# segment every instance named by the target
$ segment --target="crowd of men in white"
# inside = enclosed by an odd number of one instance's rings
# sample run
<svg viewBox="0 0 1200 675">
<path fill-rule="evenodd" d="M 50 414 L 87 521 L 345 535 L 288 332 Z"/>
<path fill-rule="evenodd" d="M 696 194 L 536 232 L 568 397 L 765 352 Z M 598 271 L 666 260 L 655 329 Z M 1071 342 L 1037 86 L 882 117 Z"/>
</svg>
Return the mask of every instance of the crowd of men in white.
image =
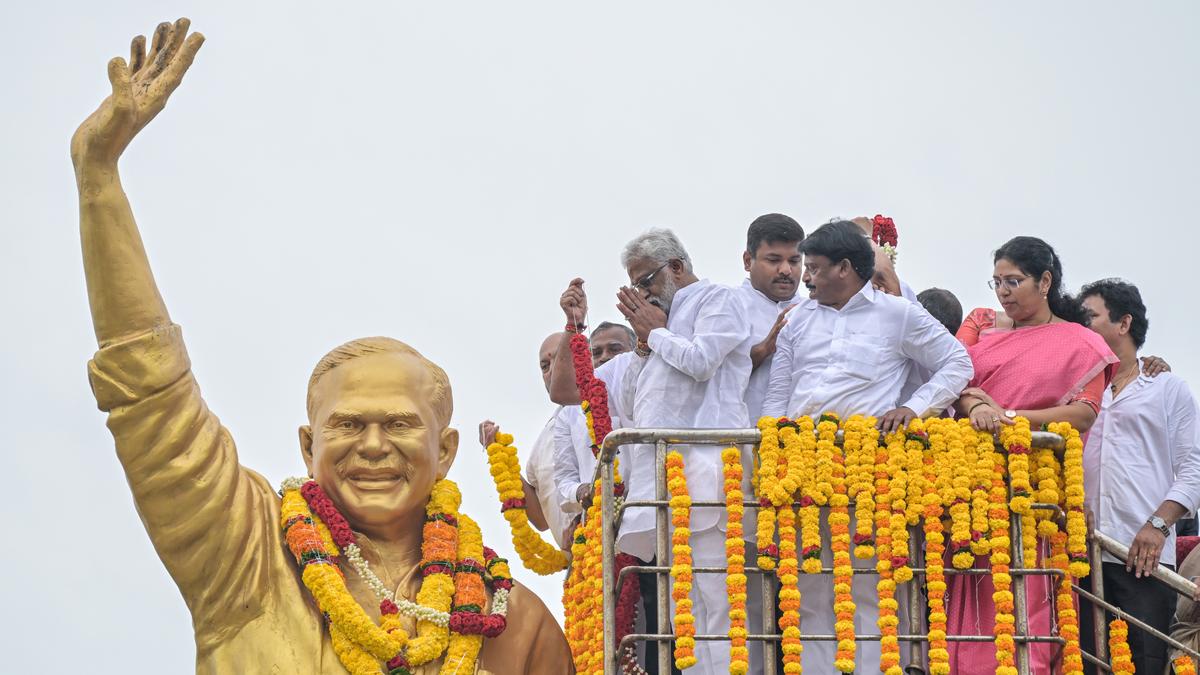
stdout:
<svg viewBox="0 0 1200 675">
<path fill-rule="evenodd" d="M 808 236 L 792 218 L 772 213 L 752 222 L 743 259 L 748 278 L 736 289 L 698 278 L 684 246 L 671 230 L 651 229 L 628 243 L 620 257 L 631 284 L 618 292 L 618 306 L 629 325 L 602 323 L 589 335 L 597 376 L 607 384 L 613 428 L 752 428 L 761 416 L 872 415 L 886 432 L 917 417 L 949 413 L 973 377 L 972 360 L 942 316 L 935 318 L 897 276 L 888 254 L 865 234 L 860 221 L 829 222 Z M 531 516 L 538 510 L 559 546 L 568 549 L 591 488 L 596 462 L 581 411 L 567 338 L 583 329 L 588 306 L 582 280 L 574 280 L 559 299 L 569 331 L 548 336 L 538 353 L 550 400 L 560 405 L 531 449 L 526 468 Z M 1129 494 L 1117 504 L 1176 503 L 1175 517 L 1193 512 L 1200 503 L 1200 429 L 1195 425 L 1196 404 L 1179 379 L 1168 373 L 1152 379 L 1154 396 L 1144 396 L 1140 407 L 1121 411 L 1121 420 L 1095 423 L 1085 450 L 1092 468 L 1104 461 L 1142 462 L 1146 479 L 1116 488 Z M 697 574 L 692 597 L 698 633 L 722 634 L 728 630 L 728 597 L 722 575 Z M 692 500 L 723 501 L 720 447 L 682 447 Z M 694 565 L 724 567 L 724 510 L 694 509 L 691 524 Z M 801 575 L 803 632 L 833 633 L 832 580 L 823 575 Z M 648 562 L 654 559 L 655 516 L 650 508 L 628 509 L 620 524 L 617 548 Z M 654 447 L 635 446 L 622 449 L 620 463 L 629 499 L 654 499 Z M 1138 445 L 1143 457 L 1100 458 L 1109 447 L 1130 447 L 1113 441 L 1110 434 L 1139 433 L 1139 425 L 1157 427 L 1167 409 L 1191 418 L 1173 420 L 1175 434 L 1147 432 L 1173 447 Z M 1152 515 L 1137 508 L 1120 508 L 1104 520 L 1105 532 L 1131 543 Z M 856 575 L 852 591 L 862 626 L 874 626 L 879 600 L 871 575 Z M 698 642 L 696 673 L 723 673 L 729 662 L 728 642 Z M 804 672 L 832 672 L 833 642 L 805 642 Z M 878 671 L 879 643 L 860 641 L 856 655 L 860 673 Z M 1163 534 L 1161 562 L 1174 565 L 1172 532 Z M 1088 494 L 1088 505 L 1096 512 L 1113 507 Z M 752 672 L 761 672 L 760 650 L 752 649 Z M 863 264 L 865 250 L 875 264 Z M 874 568 L 874 560 L 854 563 Z M 762 614 L 751 606 L 749 617 Z"/>
</svg>

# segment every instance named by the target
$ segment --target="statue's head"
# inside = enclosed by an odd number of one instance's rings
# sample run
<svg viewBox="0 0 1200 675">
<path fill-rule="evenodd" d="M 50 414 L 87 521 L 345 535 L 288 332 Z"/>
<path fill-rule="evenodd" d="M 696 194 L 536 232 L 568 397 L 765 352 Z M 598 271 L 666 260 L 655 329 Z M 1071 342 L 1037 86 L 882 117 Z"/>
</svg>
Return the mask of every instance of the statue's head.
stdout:
<svg viewBox="0 0 1200 675">
<path fill-rule="evenodd" d="M 332 350 L 319 361 L 310 378 L 307 396 L 308 425 L 299 428 L 301 450 L 310 474 L 323 488 L 356 530 L 384 529 L 422 515 L 435 481 L 445 477 L 457 452 L 458 432 L 449 427 L 452 410 L 451 388 L 445 372 L 408 345 L 390 338 L 374 337 L 351 341 Z"/>
</svg>

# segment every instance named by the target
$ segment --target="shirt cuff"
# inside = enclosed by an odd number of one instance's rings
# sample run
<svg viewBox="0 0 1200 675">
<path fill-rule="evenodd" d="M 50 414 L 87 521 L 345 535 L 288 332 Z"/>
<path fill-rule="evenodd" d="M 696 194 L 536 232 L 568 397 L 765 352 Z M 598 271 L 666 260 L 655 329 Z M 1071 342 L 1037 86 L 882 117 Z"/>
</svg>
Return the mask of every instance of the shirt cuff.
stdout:
<svg viewBox="0 0 1200 675">
<path fill-rule="evenodd" d="M 672 334 L 667 328 L 655 328 L 648 336 L 647 343 L 652 350 L 656 351 L 660 351 L 660 347 Z"/>
<path fill-rule="evenodd" d="M 559 506 L 564 513 L 573 514 L 582 513 L 582 505 L 574 498 L 578 493 L 578 487 L 584 483 L 576 483 L 569 488 L 569 495 L 565 493 L 560 493 L 561 501 Z"/>
</svg>

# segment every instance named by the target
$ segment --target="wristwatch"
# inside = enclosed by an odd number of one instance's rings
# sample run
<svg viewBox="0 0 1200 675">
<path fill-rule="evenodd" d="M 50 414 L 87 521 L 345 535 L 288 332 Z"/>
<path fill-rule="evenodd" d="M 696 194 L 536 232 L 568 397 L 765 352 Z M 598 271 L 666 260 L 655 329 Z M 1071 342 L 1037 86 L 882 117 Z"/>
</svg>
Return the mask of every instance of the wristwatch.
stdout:
<svg viewBox="0 0 1200 675">
<path fill-rule="evenodd" d="M 1010 409 L 1005 411 L 1005 417 L 1013 421 L 1017 416 L 1017 411 Z"/>
<path fill-rule="evenodd" d="M 1170 536 L 1170 528 L 1162 518 L 1155 515 L 1150 517 L 1147 521 L 1147 523 L 1164 534 L 1164 536 Z"/>
</svg>

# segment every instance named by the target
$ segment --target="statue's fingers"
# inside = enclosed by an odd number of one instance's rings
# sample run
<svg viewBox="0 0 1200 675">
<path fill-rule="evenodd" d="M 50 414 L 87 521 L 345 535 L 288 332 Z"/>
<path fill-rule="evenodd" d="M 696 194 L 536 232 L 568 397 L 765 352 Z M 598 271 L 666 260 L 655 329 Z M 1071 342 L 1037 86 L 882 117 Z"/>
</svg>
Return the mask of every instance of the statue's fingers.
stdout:
<svg viewBox="0 0 1200 675">
<path fill-rule="evenodd" d="M 173 55 L 178 49 L 179 43 L 183 38 L 179 29 L 181 21 L 186 23 L 186 19 L 181 19 L 173 24 L 169 23 L 161 24 L 167 27 L 159 47 L 150 64 L 147 74 L 149 78 L 154 78 L 164 71 L 169 64 Z M 184 27 L 186 32 L 186 24 Z"/>
<path fill-rule="evenodd" d="M 151 48 L 147 58 L 148 63 L 154 63 L 167 40 L 172 24 L 164 21 L 157 26 L 152 37 Z"/>
<path fill-rule="evenodd" d="M 145 65 L 145 58 L 146 38 L 142 35 L 137 35 L 131 42 L 130 49 L 129 72 L 135 74 Z"/>
<path fill-rule="evenodd" d="M 132 88 L 129 70 L 124 59 L 120 57 L 115 57 L 108 62 L 108 74 L 112 88 L 110 112 L 114 121 L 126 116 L 132 115 Z"/>
<path fill-rule="evenodd" d="M 196 54 L 204 42 L 205 38 L 202 33 L 194 33 L 188 37 L 164 71 L 156 80 L 153 86 L 156 94 L 162 94 L 164 98 L 172 93 L 179 85 L 193 61 Z"/>
</svg>

